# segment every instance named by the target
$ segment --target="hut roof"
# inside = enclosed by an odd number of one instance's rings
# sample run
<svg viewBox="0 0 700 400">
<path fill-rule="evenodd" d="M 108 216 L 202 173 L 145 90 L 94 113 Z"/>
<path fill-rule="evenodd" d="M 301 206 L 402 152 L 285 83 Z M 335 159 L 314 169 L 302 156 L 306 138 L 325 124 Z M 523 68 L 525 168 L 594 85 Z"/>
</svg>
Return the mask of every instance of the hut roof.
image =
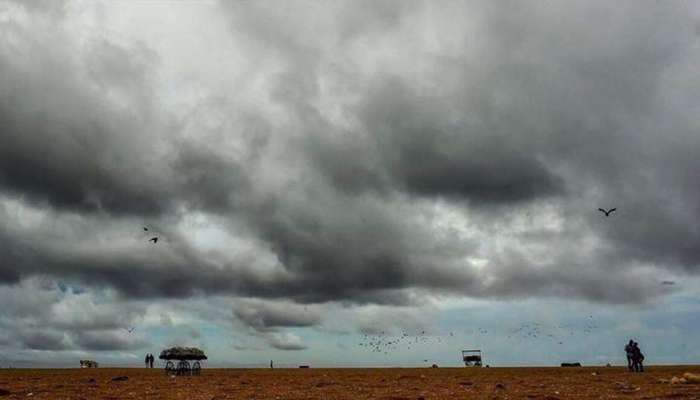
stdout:
<svg viewBox="0 0 700 400">
<path fill-rule="evenodd" d="M 160 359 L 169 360 L 206 360 L 207 358 L 203 351 L 197 348 L 193 347 L 171 347 L 173 348 L 166 349 L 162 351 L 159 357 Z"/>
</svg>

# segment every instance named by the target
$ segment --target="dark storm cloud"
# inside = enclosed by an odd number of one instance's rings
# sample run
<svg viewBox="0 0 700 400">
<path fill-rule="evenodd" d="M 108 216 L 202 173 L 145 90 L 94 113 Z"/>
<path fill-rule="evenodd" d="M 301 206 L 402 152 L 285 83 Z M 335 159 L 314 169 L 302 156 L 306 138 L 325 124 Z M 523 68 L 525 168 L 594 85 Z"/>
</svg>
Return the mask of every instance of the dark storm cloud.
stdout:
<svg viewBox="0 0 700 400">
<path fill-rule="evenodd" d="M 38 332 L 25 332 L 22 336 L 22 346 L 25 348 L 35 350 L 65 350 L 70 348 L 70 346 L 67 342 L 65 336 L 62 332 Z"/>
<path fill-rule="evenodd" d="M 46 202 L 55 207 L 87 211 L 105 210 L 110 212 L 147 214 L 159 211 L 163 206 L 159 199 L 167 196 L 167 191 L 161 192 L 156 171 L 148 168 L 147 156 L 141 146 L 142 127 L 147 121 L 147 114 L 120 112 L 104 98 L 103 93 L 90 87 L 91 82 L 80 76 L 80 65 L 60 53 L 82 50 L 65 43 L 46 40 L 35 41 L 34 30 L 11 23 L 3 27 L 6 33 L 11 32 L 22 46 L 13 47 L 8 43 L 1 47 L 0 62 L 6 71 L 1 76 L 0 136 L 0 187 L 31 200 Z M 135 87 L 148 87 L 147 78 L 142 72 L 145 66 L 137 67 L 127 65 L 122 68 L 129 71 L 129 85 Z M 112 60 L 126 64 L 139 62 L 136 54 L 130 58 L 113 57 Z M 85 62 L 100 62 L 100 55 L 91 55 Z M 102 89 L 106 91 L 111 88 L 106 84 Z"/>
<path fill-rule="evenodd" d="M 221 13 L 231 24 L 230 39 L 257 64 L 248 81 L 265 83 L 246 109 L 244 85 L 234 95 L 214 86 L 199 119 L 216 120 L 208 112 L 251 114 L 200 131 L 187 114 L 170 113 L 155 81 L 163 60 L 143 43 L 103 39 L 75 40 L 57 24 L 36 16 L 40 29 L 11 18 L 0 27 L 8 38 L 0 46 L 0 200 L 19 203 L 30 212 L 49 213 L 55 222 L 35 225 L 0 209 L 0 283 L 16 283 L 35 274 L 58 277 L 92 287 L 115 287 L 124 297 L 149 298 L 223 294 L 313 302 L 408 304 L 442 294 L 497 298 L 537 296 L 572 297 L 614 302 L 637 302 L 660 293 L 638 266 L 674 273 L 698 273 L 700 232 L 692 223 L 700 217 L 700 195 L 693 172 L 700 168 L 693 151 L 700 143 L 692 117 L 697 95 L 682 84 L 697 64 L 695 22 L 682 4 L 626 3 L 613 7 L 590 3 L 517 5 L 347 2 L 324 5 L 291 2 L 283 7 L 225 2 Z M 254 244 L 256 254 L 238 257 L 203 249 L 171 227 L 196 212 L 221 219 L 229 232 Z M 258 329 L 316 325 L 315 318 L 264 307 L 238 311 L 237 317 Z M 512 232 L 514 215 L 547 206 L 538 223 L 560 222 L 529 239 Z M 134 234 L 123 227 L 148 220 L 163 228 L 158 246 L 121 242 Z M 438 227 L 443 212 L 467 233 Z M 618 213 L 604 220 L 597 207 L 618 207 Z M 267 269 L 255 263 L 267 256 L 280 264 Z M 471 257 L 488 260 L 482 269 Z M 549 246 L 545 255 L 529 251 Z"/>
<path fill-rule="evenodd" d="M 28 200 L 62 209 L 84 213 L 103 212 L 119 215 L 151 216 L 170 212 L 182 203 L 213 209 L 231 208 L 232 189 L 240 190 L 246 184 L 240 167 L 233 158 L 226 160 L 206 149 L 203 144 L 181 141 L 174 143 L 165 140 L 176 126 L 173 116 L 163 115 L 154 101 L 151 72 L 158 58 L 138 43 L 117 44 L 97 39 L 81 46 L 67 41 L 34 40 L 35 31 L 11 22 L 2 28 L 22 45 L 15 47 L 8 43 L 0 48 L 0 63 L 5 71 L 0 78 L 0 161 L 0 188 Z M 84 59 L 75 60 L 61 53 L 85 54 Z M 65 33 L 54 26 L 59 40 Z"/>
<path fill-rule="evenodd" d="M 247 325 L 259 331 L 270 331 L 285 327 L 308 327 L 318 325 L 321 320 L 321 316 L 313 310 L 309 311 L 307 307 L 298 306 L 283 304 L 247 303 L 240 303 L 235 306 L 234 312 L 234 316 Z"/>
<path fill-rule="evenodd" d="M 536 153 L 511 143 L 497 131 L 490 131 L 489 127 L 451 126 L 448 122 L 456 108 L 441 98 L 431 98 L 411 89 L 410 84 L 391 76 L 384 76 L 373 79 L 368 93 L 363 94 L 368 101 L 356 112 L 370 136 L 371 143 L 356 144 L 356 136 L 333 141 L 322 136 L 317 139 L 323 143 L 312 146 L 312 157 L 318 161 L 320 168 L 340 190 L 353 191 L 376 189 L 380 191 L 401 190 L 420 196 L 470 200 L 474 206 L 512 204 L 563 193 L 563 182 L 538 159 Z M 365 157 L 357 158 L 356 153 L 365 153 Z"/>
</svg>

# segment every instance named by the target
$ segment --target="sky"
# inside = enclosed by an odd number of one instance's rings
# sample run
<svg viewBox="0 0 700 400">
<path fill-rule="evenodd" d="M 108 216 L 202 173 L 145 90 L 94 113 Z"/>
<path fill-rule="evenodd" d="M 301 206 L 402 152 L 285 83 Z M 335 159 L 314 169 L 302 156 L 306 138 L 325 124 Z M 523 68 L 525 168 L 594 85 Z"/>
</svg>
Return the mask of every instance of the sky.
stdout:
<svg viewBox="0 0 700 400">
<path fill-rule="evenodd" d="M 79 359 L 95 359 L 103 365 L 140 366 L 145 355 L 176 345 L 201 347 L 209 357 L 207 366 L 319 366 L 460 366 L 462 349 L 482 348 L 485 363 L 492 365 L 624 364 L 624 342 L 638 340 L 649 364 L 700 363 L 700 349 L 692 346 L 700 325 L 700 157 L 700 6 L 693 2 L 623 1 L 314 1 L 0 1 L 0 367 L 77 366 Z M 607 218 L 598 209 L 617 208 Z"/>
</svg>

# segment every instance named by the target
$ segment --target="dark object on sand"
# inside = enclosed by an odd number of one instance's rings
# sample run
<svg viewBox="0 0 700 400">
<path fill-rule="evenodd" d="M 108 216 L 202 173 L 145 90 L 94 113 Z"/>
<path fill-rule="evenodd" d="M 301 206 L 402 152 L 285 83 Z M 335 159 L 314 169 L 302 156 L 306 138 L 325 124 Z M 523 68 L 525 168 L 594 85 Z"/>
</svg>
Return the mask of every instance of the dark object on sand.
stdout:
<svg viewBox="0 0 700 400">
<path fill-rule="evenodd" d="M 581 363 L 577 362 L 573 363 L 561 363 L 561 367 L 580 367 L 582 366 Z"/>
<path fill-rule="evenodd" d="M 438 368 L 438 365 L 436 364 L 432 364 L 431 368 Z"/>
<path fill-rule="evenodd" d="M 99 364 L 95 361 L 91 360 L 80 360 L 80 367 L 83 368 L 98 368 Z"/>
<path fill-rule="evenodd" d="M 129 378 L 126 376 L 120 376 L 112 378 L 112 381 L 127 381 Z"/>
<path fill-rule="evenodd" d="M 306 369 L 311 368 L 307 365 L 299 365 L 299 368 L 304 369 Z"/>
<path fill-rule="evenodd" d="M 202 350 L 192 347 L 173 347 L 168 349 L 163 350 L 159 356 L 159 359 L 166 360 L 165 370 L 166 374 L 185 375 L 199 375 L 201 372 L 201 366 L 200 361 L 208 359 Z M 179 361 L 176 366 L 173 360 Z M 194 361 L 191 365 L 190 361 Z"/>
<path fill-rule="evenodd" d="M 5 389 L 1 388 L 0 389 L 0 396 L 8 396 L 12 393 L 11 392 Z"/>
<path fill-rule="evenodd" d="M 474 350 L 462 350 L 462 356 L 465 366 L 469 366 L 480 367 L 482 366 L 482 355 L 481 350 L 478 349 Z"/>
</svg>

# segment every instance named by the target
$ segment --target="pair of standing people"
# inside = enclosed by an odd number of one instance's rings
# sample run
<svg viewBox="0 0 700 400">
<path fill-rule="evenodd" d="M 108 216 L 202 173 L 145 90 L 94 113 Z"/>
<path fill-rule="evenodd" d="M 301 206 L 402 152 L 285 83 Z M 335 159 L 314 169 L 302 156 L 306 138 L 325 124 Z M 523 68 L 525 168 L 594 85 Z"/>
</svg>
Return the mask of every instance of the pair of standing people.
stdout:
<svg viewBox="0 0 700 400">
<path fill-rule="evenodd" d="M 153 368 L 154 361 L 154 357 L 151 353 L 147 354 L 145 360 L 146 368 Z"/>
<path fill-rule="evenodd" d="M 644 356 L 641 351 L 639 347 L 637 342 L 630 340 L 628 344 L 625 346 L 625 350 L 627 358 L 629 371 L 638 372 L 643 372 L 644 370 L 643 366 Z"/>
</svg>

